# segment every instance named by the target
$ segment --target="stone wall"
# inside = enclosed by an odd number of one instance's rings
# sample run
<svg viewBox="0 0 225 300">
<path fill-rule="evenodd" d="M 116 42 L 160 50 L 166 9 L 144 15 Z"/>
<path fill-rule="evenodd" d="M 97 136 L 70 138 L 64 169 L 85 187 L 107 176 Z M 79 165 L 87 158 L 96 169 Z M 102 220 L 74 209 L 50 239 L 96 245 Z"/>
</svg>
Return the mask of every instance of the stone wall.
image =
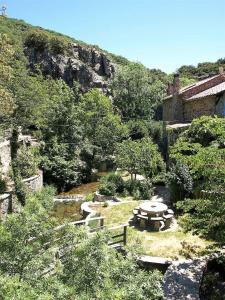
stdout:
<svg viewBox="0 0 225 300">
<path fill-rule="evenodd" d="M 0 173 L 4 176 L 2 177 L 7 178 L 9 174 L 11 163 L 11 152 L 10 141 L 6 139 L 2 140 L 0 140 Z"/>
<path fill-rule="evenodd" d="M 219 116 L 225 116 L 225 92 L 220 98 L 218 102 L 217 101 L 216 110 L 216 114 Z"/>
<path fill-rule="evenodd" d="M 183 102 L 183 120 L 179 119 L 180 118 L 175 118 L 174 110 L 176 109 L 173 102 L 174 100 L 171 98 L 164 101 L 163 106 L 163 120 L 166 121 L 178 122 L 182 121 L 185 122 L 189 122 L 193 120 L 195 118 L 197 118 L 204 115 L 209 116 L 217 115 L 220 116 L 224 116 L 225 95 L 221 97 L 219 101 L 218 102 L 218 97 L 212 95 L 205 98 L 202 98 L 188 101 L 188 100 Z M 182 101 L 181 97 L 179 96 L 178 101 Z"/>
<path fill-rule="evenodd" d="M 32 192 L 36 192 L 40 191 L 43 187 L 43 172 L 40 170 L 38 175 L 36 175 L 32 177 L 25 179 L 22 180 L 22 181 L 25 185 L 27 187 L 28 191 L 32 193 Z"/>
<path fill-rule="evenodd" d="M 215 114 L 216 98 L 215 96 L 209 96 L 209 97 L 198 99 L 192 101 L 188 101 L 184 102 L 184 120 L 185 122 L 190 121 L 195 118 L 197 118 L 203 115 L 213 115 Z"/>
<path fill-rule="evenodd" d="M 0 194 L 0 220 L 5 220 L 6 217 L 8 213 L 12 212 L 12 194 L 6 193 L 4 194 Z"/>
<path fill-rule="evenodd" d="M 163 121 L 172 121 L 173 119 L 172 101 L 171 97 L 170 99 L 164 100 L 163 105 Z"/>
</svg>

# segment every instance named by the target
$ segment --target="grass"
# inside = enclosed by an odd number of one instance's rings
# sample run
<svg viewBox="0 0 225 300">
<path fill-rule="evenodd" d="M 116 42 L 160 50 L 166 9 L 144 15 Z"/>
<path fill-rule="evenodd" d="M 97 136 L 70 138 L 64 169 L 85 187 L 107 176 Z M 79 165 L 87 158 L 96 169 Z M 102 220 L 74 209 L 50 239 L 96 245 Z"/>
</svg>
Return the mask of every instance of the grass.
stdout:
<svg viewBox="0 0 225 300">
<path fill-rule="evenodd" d="M 94 210 L 101 214 L 101 216 L 104 216 L 105 218 L 105 225 L 109 226 L 110 225 L 121 225 L 127 223 L 130 217 L 132 217 L 132 210 L 136 207 L 142 202 L 140 201 L 131 201 L 133 202 L 129 202 L 119 203 L 111 206 L 105 207 L 94 207 Z"/>
<path fill-rule="evenodd" d="M 203 239 L 198 236 L 183 232 L 183 231 L 180 227 L 175 231 L 158 232 L 154 232 L 140 231 L 138 229 L 130 227 L 128 231 L 128 245 L 133 243 L 134 245 L 135 240 L 141 247 L 143 253 L 147 255 L 163 257 L 173 259 L 188 258 L 193 256 L 197 256 L 204 252 L 206 248 L 210 243 Z"/>
<path fill-rule="evenodd" d="M 186 233 L 179 227 L 173 231 L 156 232 L 152 232 L 144 230 L 140 230 L 134 227 L 128 227 L 128 246 L 131 246 L 140 248 L 143 254 L 173 259 L 188 258 L 194 256 L 200 255 L 204 252 L 206 248 L 211 243 L 195 235 L 190 234 L 192 233 Z M 137 206 L 139 206 L 142 201 L 130 201 L 106 207 L 93 208 L 96 210 L 103 216 L 105 217 L 105 225 L 109 226 L 114 226 L 123 224 L 127 223 L 129 219 L 132 215 L 132 210 Z"/>
</svg>

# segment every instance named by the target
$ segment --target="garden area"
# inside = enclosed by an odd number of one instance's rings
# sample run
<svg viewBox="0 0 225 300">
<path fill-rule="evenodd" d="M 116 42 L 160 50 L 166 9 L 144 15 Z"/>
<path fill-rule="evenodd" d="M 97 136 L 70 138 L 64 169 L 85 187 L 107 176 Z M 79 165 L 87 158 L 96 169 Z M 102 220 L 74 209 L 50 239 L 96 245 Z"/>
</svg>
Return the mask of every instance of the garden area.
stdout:
<svg viewBox="0 0 225 300">
<path fill-rule="evenodd" d="M 146 230 L 142 230 L 133 226 L 128 227 L 128 247 L 137 246 L 138 244 L 138 251 L 144 255 L 157 256 L 167 258 L 174 260 L 179 259 L 189 258 L 202 255 L 206 250 L 207 247 L 212 243 L 204 239 L 189 232 L 184 232 L 181 226 L 177 225 L 168 230 L 160 232 L 154 232 Z M 105 225 L 108 227 L 113 227 L 119 225 L 127 224 L 132 217 L 132 210 L 145 201 L 130 200 L 126 199 L 121 202 L 104 207 L 104 203 L 100 206 L 94 206 L 94 208 L 99 214 L 105 218 Z"/>
<path fill-rule="evenodd" d="M 140 300 L 145 299 L 158 300 L 162 298 L 162 274 L 155 270 L 148 272 L 140 268 L 137 262 L 137 256 L 144 255 L 167 258 L 174 261 L 198 257 L 223 249 L 225 241 L 225 118 L 206 116 L 193 120 L 190 126 L 178 133 L 166 127 L 165 122 L 160 121 L 162 116 L 162 102 L 168 85 L 172 78 L 159 70 L 150 70 L 138 63 L 124 62 L 104 85 L 105 89 L 94 88 L 89 90 L 72 79 L 71 86 L 60 77 L 42 73 L 39 64 L 34 64 L 34 70 L 30 69 L 24 47 L 38 56 L 63 54 L 65 49 L 59 48 L 60 40 L 49 31 L 47 35 L 41 28 L 29 31 L 27 25 L 13 20 L 12 26 L 21 35 L 12 43 L 6 34 L 0 34 L 0 66 L 3 71 L 0 87 L 1 100 L 0 111 L 0 135 L 4 138 L 5 131 L 9 130 L 8 145 L 9 160 L 7 171 L 0 172 L 0 193 L 8 192 L 13 195 L 13 208 L 0 224 L 0 299 L 39 299 L 42 294 L 44 299 L 97 299 Z M 127 248 L 130 254 L 125 256 L 110 247 L 110 232 L 106 229 L 127 223 Z M 28 190 L 23 181 L 37 173 L 40 168 L 43 172 L 45 186 L 38 194 Z M 82 224 L 88 225 L 87 218 L 97 216 L 104 217 L 106 228 L 96 234 L 91 226 L 76 226 L 70 222 L 85 219 Z M 20 133 L 34 137 L 39 146 L 24 145 L 19 139 Z M 213 267 L 209 266 L 205 285 L 208 289 Z M 80 210 L 84 203 L 90 208 L 86 215 Z M 55 214 L 54 205 L 58 202 L 62 207 Z M 15 36 L 14 31 L 8 30 L 11 38 Z M 193 82 L 188 78 L 184 78 L 186 84 Z M 165 195 L 160 195 L 160 189 L 166 191 Z M 14 188 L 9 192 L 10 185 L 8 179 Z M 3 154 L 0 166 L 5 162 Z"/>
</svg>

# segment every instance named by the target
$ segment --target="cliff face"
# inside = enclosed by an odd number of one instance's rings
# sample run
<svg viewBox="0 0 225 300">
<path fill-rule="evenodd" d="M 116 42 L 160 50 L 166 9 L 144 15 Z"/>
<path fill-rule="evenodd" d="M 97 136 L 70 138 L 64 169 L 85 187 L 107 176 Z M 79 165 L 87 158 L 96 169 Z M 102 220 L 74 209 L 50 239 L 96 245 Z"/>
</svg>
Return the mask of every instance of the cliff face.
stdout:
<svg viewBox="0 0 225 300">
<path fill-rule="evenodd" d="M 109 60 L 105 54 L 93 48 L 76 44 L 70 44 L 68 51 L 69 55 L 55 55 L 46 50 L 40 52 L 32 48 L 25 48 L 25 53 L 28 59 L 29 66 L 34 72 L 36 69 L 37 64 L 44 75 L 49 75 L 56 79 L 57 78 L 62 78 L 71 88 L 74 81 L 79 82 L 82 92 L 86 92 L 92 88 L 97 88 L 102 89 L 104 93 L 108 93 L 108 85 L 111 78 L 115 70 L 113 63 Z"/>
</svg>

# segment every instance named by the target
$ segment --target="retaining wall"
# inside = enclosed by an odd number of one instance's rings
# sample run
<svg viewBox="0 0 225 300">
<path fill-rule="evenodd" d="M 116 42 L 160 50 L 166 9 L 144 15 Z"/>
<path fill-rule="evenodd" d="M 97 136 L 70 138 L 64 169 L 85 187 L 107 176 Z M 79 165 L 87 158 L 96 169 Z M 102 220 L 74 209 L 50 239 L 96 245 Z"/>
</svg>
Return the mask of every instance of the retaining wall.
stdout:
<svg viewBox="0 0 225 300">
<path fill-rule="evenodd" d="M 27 188 L 30 193 L 31 191 L 31 193 L 40 191 L 43 187 L 43 172 L 40 170 L 38 175 L 36 175 L 26 179 L 23 179 L 22 181 L 25 185 Z"/>
<path fill-rule="evenodd" d="M 6 194 L 0 194 L 0 220 L 5 220 L 6 216 L 7 216 L 9 212 L 10 214 L 12 211 L 12 194 L 8 193 L 4 193 Z"/>
<path fill-rule="evenodd" d="M 0 169 L 1 173 L 5 179 L 6 178 L 7 178 L 10 170 L 11 162 L 11 152 L 10 141 L 6 139 L 4 140 L 0 140 Z"/>
</svg>

